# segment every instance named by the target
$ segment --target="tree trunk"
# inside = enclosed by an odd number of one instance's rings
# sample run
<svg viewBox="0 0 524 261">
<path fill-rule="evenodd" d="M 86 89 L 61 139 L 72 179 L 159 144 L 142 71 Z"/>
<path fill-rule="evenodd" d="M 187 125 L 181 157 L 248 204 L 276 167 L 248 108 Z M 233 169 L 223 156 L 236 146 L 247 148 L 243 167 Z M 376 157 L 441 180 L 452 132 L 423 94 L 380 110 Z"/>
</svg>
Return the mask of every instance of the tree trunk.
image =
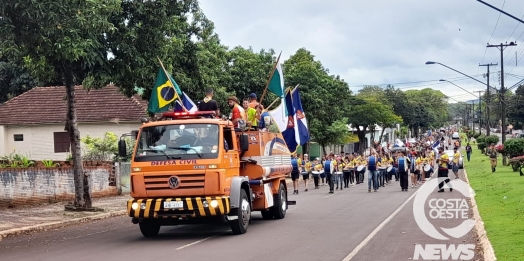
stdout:
<svg viewBox="0 0 524 261">
<path fill-rule="evenodd" d="M 366 135 L 365 129 L 367 128 L 364 128 L 364 130 L 357 129 L 357 135 L 359 139 L 358 146 L 358 153 L 361 154 L 363 153 L 366 148 L 365 142 L 366 144 L 365 137 L 365 133 Z"/>
<path fill-rule="evenodd" d="M 322 148 L 323 155 L 322 154 L 320 158 L 323 156 L 324 155 L 327 155 L 325 147 L 325 146 L 326 145 L 321 143 L 320 145 Z"/>
<path fill-rule="evenodd" d="M 381 144 L 382 140 L 385 130 L 386 127 L 383 126 L 382 129 L 379 139 L 379 144 Z"/>
<path fill-rule="evenodd" d="M 68 131 L 70 137 L 71 147 L 71 153 L 73 160 L 74 185 L 75 187 L 75 197 L 74 206 L 77 207 L 92 208 L 88 179 L 84 174 L 81 154 L 80 134 L 78 127 L 75 105 L 74 77 L 71 67 L 66 65 L 64 68 L 64 76 L 66 88 L 67 100 L 67 117 L 65 129 Z"/>
</svg>

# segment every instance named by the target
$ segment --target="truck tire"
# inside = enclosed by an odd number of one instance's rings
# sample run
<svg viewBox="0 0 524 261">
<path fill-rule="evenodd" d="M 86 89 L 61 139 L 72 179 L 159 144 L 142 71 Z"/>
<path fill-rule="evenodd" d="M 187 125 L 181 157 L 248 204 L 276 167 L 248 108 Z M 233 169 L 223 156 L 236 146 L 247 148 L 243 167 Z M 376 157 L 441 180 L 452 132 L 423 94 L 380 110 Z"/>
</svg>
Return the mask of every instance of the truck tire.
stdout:
<svg viewBox="0 0 524 261">
<path fill-rule="evenodd" d="M 160 228 L 160 224 L 157 223 L 152 220 L 141 220 L 143 221 L 139 222 L 139 227 L 141 232 L 144 237 L 154 237 L 158 235 Z"/>
<path fill-rule="evenodd" d="M 281 182 L 278 193 L 274 195 L 274 205 L 271 209 L 272 214 L 275 219 L 282 219 L 285 217 L 287 210 L 287 192 L 284 185 Z"/>
<path fill-rule="evenodd" d="M 271 210 L 263 210 L 261 211 L 262 217 L 264 220 L 268 220 L 273 219 L 273 214 Z"/>
<path fill-rule="evenodd" d="M 230 224 L 233 234 L 237 235 L 246 233 L 248 227 L 250 222 L 251 216 L 251 208 L 250 203 L 245 190 L 243 188 L 240 192 L 240 197 L 239 208 L 235 209 L 236 213 L 237 219 L 233 220 L 230 221 Z"/>
</svg>

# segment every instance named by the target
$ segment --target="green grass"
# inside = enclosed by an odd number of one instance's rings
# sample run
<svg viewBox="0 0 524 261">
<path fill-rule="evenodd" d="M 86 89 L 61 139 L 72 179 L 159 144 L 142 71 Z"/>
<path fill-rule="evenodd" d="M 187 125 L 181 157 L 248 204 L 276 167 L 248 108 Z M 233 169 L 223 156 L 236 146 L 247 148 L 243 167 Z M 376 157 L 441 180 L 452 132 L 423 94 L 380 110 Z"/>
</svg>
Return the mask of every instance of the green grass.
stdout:
<svg viewBox="0 0 524 261">
<path fill-rule="evenodd" d="M 476 200 L 481 217 L 484 222 L 488 237 L 493 246 L 496 256 L 498 260 L 524 260 L 524 177 L 521 177 L 519 172 L 513 172 L 511 166 L 502 166 L 502 156 L 499 157 L 496 172 L 492 173 L 490 166 L 489 158 L 481 153 L 475 146 L 469 163 L 465 157 L 465 168 L 467 172 L 470 183 L 476 194 Z"/>
</svg>

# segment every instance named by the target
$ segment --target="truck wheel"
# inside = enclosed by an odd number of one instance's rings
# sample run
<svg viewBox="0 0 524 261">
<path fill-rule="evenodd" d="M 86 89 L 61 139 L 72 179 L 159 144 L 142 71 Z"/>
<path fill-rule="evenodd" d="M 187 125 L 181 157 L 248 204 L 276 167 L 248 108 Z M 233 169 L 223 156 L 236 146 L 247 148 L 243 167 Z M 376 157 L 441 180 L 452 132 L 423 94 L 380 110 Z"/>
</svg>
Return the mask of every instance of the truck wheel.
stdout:
<svg viewBox="0 0 524 261">
<path fill-rule="evenodd" d="M 250 222 L 251 214 L 251 209 L 250 205 L 249 200 L 245 191 L 243 188 L 240 192 L 240 197 L 239 208 L 235 210 L 236 212 L 236 216 L 239 217 L 235 220 L 230 220 L 230 224 L 233 234 L 242 234 L 246 233 L 248 227 Z"/>
<path fill-rule="evenodd" d="M 274 195 L 274 205 L 271 209 L 272 214 L 275 219 L 282 219 L 285 217 L 287 210 L 287 192 L 284 185 L 280 183 L 278 194 Z"/>
<path fill-rule="evenodd" d="M 151 220 L 141 220 L 143 221 L 139 222 L 139 226 L 140 230 L 144 237 L 154 237 L 158 235 L 160 229 L 160 225 L 157 223 Z"/>
<path fill-rule="evenodd" d="M 263 210 L 261 211 L 262 217 L 263 219 L 268 220 L 273 219 L 273 214 L 271 210 Z"/>
</svg>

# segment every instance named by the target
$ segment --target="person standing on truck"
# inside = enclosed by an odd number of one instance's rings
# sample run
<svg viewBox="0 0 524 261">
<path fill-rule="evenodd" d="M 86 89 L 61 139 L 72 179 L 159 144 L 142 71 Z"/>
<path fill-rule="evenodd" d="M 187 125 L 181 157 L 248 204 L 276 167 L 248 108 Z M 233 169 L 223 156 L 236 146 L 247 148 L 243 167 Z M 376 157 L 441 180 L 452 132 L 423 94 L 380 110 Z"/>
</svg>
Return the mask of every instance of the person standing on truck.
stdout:
<svg viewBox="0 0 524 261">
<path fill-rule="evenodd" d="M 234 96 L 230 96 L 228 99 L 228 103 L 231 109 L 231 114 L 230 119 L 232 122 L 235 128 L 241 128 L 241 129 L 245 128 L 246 121 L 247 119 L 245 111 L 238 103 L 238 99 Z"/>
<path fill-rule="evenodd" d="M 258 104 L 256 107 L 257 114 L 260 115 L 260 116 L 258 120 L 258 129 L 262 131 L 267 131 L 267 130 L 271 124 L 271 116 L 268 111 L 264 110 L 264 106 L 262 104 Z"/>
<path fill-rule="evenodd" d="M 257 95 L 255 93 L 251 93 L 249 96 L 249 107 L 252 108 L 256 108 L 259 104 L 257 100 Z"/>
<path fill-rule="evenodd" d="M 213 98 L 214 92 L 212 88 L 207 88 L 205 92 L 205 96 L 206 95 L 204 99 L 198 102 L 197 106 L 199 111 L 213 111 L 215 112 L 215 116 L 218 117 L 219 115 L 219 110 L 217 102 Z"/>
<path fill-rule="evenodd" d="M 254 107 L 250 107 L 250 104 L 248 99 L 245 99 L 243 102 L 243 107 L 246 112 L 247 118 L 247 125 L 250 131 L 251 130 L 258 130 L 257 124 L 258 126 L 258 120 L 259 116 L 255 108 Z"/>
<path fill-rule="evenodd" d="M 294 153 L 291 157 L 292 157 L 291 162 L 292 166 L 291 177 L 293 183 L 293 187 L 294 191 L 293 194 L 299 194 L 298 188 L 299 184 L 299 180 L 300 172 L 298 159 Z"/>
</svg>

